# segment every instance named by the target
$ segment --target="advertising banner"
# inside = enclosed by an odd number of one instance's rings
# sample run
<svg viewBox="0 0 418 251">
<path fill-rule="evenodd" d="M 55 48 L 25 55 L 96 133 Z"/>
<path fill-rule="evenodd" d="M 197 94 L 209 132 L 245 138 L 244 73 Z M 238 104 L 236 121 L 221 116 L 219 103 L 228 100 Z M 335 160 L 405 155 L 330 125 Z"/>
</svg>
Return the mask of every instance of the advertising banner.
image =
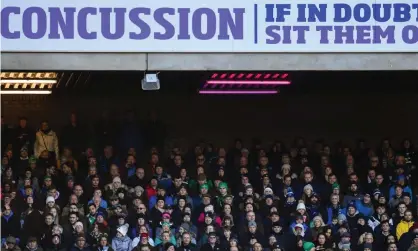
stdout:
<svg viewBox="0 0 418 251">
<path fill-rule="evenodd" d="M 341 1 L 319 0 L 283 0 L 279 1 L 265 0 L 250 1 L 242 0 L 118 0 L 74 0 L 68 1 L 46 0 L 1 0 L 1 52 L 199 52 L 252 53 L 275 52 L 325 52 L 418 52 L 418 0 L 351 0 Z"/>
</svg>

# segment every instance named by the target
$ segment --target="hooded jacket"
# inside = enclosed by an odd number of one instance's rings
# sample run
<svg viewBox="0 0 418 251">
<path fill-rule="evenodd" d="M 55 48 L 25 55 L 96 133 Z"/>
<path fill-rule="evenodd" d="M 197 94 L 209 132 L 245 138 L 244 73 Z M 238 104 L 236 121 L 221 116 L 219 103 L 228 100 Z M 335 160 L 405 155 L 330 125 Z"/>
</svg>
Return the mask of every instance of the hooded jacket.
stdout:
<svg viewBox="0 0 418 251">
<path fill-rule="evenodd" d="M 129 237 L 125 235 L 126 236 L 120 237 L 116 237 L 112 239 L 112 247 L 114 251 L 130 251 L 132 241 Z"/>
<path fill-rule="evenodd" d="M 117 232 L 119 232 L 122 236 L 123 237 L 119 237 L 117 236 L 112 239 L 112 247 L 114 251 L 130 251 L 131 249 L 132 240 L 127 236 L 127 234 L 129 226 L 128 224 L 124 224 L 126 225 L 122 225 L 117 228 Z"/>
</svg>

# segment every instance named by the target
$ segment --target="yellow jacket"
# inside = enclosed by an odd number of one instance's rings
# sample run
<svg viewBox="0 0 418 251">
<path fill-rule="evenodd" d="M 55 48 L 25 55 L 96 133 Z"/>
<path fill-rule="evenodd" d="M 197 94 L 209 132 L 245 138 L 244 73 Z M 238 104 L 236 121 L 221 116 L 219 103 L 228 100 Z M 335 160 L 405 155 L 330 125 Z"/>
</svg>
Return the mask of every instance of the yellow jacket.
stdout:
<svg viewBox="0 0 418 251">
<path fill-rule="evenodd" d="M 396 227 L 396 235 L 398 240 L 400 240 L 401 236 L 405 233 L 407 233 L 414 223 L 413 221 L 409 222 L 407 222 L 403 220 L 401 220 Z"/>
</svg>

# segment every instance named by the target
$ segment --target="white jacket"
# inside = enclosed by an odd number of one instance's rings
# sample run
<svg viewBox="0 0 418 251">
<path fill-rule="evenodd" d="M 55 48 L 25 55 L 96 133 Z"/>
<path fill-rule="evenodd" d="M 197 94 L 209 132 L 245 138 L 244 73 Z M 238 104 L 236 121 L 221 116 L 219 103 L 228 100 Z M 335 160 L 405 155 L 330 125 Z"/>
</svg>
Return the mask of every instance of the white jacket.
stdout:
<svg viewBox="0 0 418 251">
<path fill-rule="evenodd" d="M 49 133 L 45 134 L 41 131 L 36 132 L 36 138 L 34 146 L 34 153 L 36 158 L 39 158 L 40 154 L 45 150 L 46 150 L 50 152 L 55 152 L 57 160 L 58 158 L 59 160 L 59 153 L 58 138 L 55 132 L 51 130 Z"/>
</svg>

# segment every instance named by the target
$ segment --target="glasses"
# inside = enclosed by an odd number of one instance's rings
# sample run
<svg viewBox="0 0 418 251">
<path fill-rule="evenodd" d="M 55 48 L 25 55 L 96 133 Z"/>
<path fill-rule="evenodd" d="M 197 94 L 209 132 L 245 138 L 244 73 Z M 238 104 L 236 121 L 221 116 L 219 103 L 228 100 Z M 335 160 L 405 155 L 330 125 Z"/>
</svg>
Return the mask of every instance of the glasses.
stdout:
<svg viewBox="0 0 418 251">
<path fill-rule="evenodd" d="M 140 207 L 137 209 L 141 210 L 145 210 L 145 208 L 144 207 Z"/>
</svg>

